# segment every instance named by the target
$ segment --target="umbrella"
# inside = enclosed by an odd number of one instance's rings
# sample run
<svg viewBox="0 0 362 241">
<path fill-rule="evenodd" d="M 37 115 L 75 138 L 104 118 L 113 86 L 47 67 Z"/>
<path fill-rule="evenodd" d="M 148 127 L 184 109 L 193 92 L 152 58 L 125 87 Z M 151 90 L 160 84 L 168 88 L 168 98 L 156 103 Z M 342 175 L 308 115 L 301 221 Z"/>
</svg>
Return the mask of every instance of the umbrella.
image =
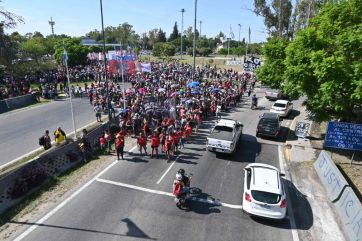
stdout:
<svg viewBox="0 0 362 241">
<path fill-rule="evenodd" d="M 212 90 L 213 93 L 218 93 L 220 90 L 220 88 L 215 88 L 213 89 Z"/>
<path fill-rule="evenodd" d="M 178 84 L 173 84 L 172 83 L 171 88 L 175 88 L 179 86 Z"/>
<path fill-rule="evenodd" d="M 165 92 L 167 90 L 164 88 L 160 88 L 159 87 L 158 92 Z"/>
<path fill-rule="evenodd" d="M 129 88 L 129 90 L 128 88 L 125 92 L 126 94 L 130 94 L 133 93 L 133 90 Z"/>
<path fill-rule="evenodd" d="M 185 104 L 189 104 L 193 103 L 193 100 L 191 99 L 189 99 L 185 101 Z"/>
<path fill-rule="evenodd" d="M 179 92 L 173 92 L 173 94 L 172 92 L 170 96 L 172 97 L 177 96 L 175 95 Z"/>
<path fill-rule="evenodd" d="M 199 82 L 192 82 L 186 85 L 188 86 L 186 87 L 190 88 L 194 88 L 198 86 L 199 86 Z"/>
<path fill-rule="evenodd" d="M 195 90 L 191 92 L 193 95 L 197 95 L 201 93 L 199 90 Z"/>
<path fill-rule="evenodd" d="M 139 88 L 138 91 L 140 93 L 146 93 L 146 90 L 143 88 Z"/>
<path fill-rule="evenodd" d="M 186 91 L 182 89 L 177 92 L 179 94 L 184 94 L 185 92 Z"/>
</svg>

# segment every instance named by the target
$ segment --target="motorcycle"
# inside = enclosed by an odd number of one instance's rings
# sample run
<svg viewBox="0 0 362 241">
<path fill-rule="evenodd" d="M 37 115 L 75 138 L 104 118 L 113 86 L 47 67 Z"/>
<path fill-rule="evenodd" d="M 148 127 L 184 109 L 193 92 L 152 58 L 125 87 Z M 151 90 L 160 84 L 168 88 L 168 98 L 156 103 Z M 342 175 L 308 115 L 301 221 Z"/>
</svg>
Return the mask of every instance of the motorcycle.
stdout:
<svg viewBox="0 0 362 241">
<path fill-rule="evenodd" d="M 175 202 L 177 207 L 181 209 L 187 209 L 188 207 L 188 203 L 187 203 L 190 198 L 190 180 L 191 180 L 193 175 L 191 174 L 185 176 L 189 177 L 188 178 L 188 182 L 184 185 L 182 194 L 178 195 L 173 195 L 175 196 L 174 199 Z M 177 182 L 176 179 L 173 184 L 173 189 L 174 189 Z"/>
</svg>

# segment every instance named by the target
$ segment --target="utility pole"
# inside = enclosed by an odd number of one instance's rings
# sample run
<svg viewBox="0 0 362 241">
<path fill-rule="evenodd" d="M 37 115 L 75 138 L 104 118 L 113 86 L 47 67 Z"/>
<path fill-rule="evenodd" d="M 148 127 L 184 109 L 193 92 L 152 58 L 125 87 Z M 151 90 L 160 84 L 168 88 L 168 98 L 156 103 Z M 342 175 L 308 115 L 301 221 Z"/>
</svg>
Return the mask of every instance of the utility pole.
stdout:
<svg viewBox="0 0 362 241">
<path fill-rule="evenodd" d="M 183 52 L 183 29 L 184 15 L 185 9 L 181 9 L 182 16 L 181 27 L 181 58 L 182 60 Z"/>
<path fill-rule="evenodd" d="M 51 27 L 52 35 L 53 39 L 54 37 L 54 29 L 55 21 L 52 20 L 52 16 L 50 21 L 48 21 L 48 22 Z"/>
<path fill-rule="evenodd" d="M 238 24 L 239 28 L 239 48 L 241 43 L 240 42 L 240 34 L 241 28 L 241 24 Z"/>
<path fill-rule="evenodd" d="M 195 61 L 196 51 L 195 53 L 196 47 L 196 26 L 197 10 L 197 0 L 195 0 L 195 6 L 194 23 L 194 30 L 193 47 L 193 72 L 192 79 L 195 80 Z"/>
<path fill-rule="evenodd" d="M 201 38 L 202 34 L 201 36 L 201 31 L 202 23 L 204 23 L 200 20 L 199 24 L 200 22 L 200 29 L 199 38 Z"/>
</svg>

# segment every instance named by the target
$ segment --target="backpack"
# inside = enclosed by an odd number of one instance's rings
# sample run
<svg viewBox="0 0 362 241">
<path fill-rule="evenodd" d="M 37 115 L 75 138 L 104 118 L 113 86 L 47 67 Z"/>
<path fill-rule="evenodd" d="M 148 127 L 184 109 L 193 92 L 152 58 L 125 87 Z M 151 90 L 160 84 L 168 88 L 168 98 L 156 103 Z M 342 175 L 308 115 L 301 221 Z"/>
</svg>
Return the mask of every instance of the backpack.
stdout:
<svg viewBox="0 0 362 241">
<path fill-rule="evenodd" d="M 174 186 L 173 195 L 177 197 L 181 195 L 182 193 L 182 184 L 179 182 L 177 182 Z"/>
<path fill-rule="evenodd" d="M 45 140 L 44 136 L 43 136 L 39 138 L 39 145 L 42 145 L 40 146 L 45 145 Z"/>
</svg>

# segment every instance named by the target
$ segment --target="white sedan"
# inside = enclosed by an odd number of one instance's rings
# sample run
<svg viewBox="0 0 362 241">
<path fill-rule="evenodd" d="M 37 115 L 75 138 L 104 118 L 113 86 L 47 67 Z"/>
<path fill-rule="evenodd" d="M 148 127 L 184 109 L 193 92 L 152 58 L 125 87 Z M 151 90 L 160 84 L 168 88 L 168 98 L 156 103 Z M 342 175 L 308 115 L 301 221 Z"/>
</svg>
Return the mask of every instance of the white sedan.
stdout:
<svg viewBox="0 0 362 241">
<path fill-rule="evenodd" d="M 287 208 L 286 194 L 281 176 L 283 176 L 278 169 L 270 165 L 259 163 L 252 163 L 245 167 L 243 202 L 242 208 L 244 212 L 250 215 L 268 218 L 269 219 L 284 219 L 286 215 L 286 206 Z"/>
<path fill-rule="evenodd" d="M 271 113 L 275 113 L 282 117 L 286 117 L 290 114 L 293 109 L 293 103 L 287 100 L 277 100 L 273 105 L 270 110 Z"/>
</svg>

